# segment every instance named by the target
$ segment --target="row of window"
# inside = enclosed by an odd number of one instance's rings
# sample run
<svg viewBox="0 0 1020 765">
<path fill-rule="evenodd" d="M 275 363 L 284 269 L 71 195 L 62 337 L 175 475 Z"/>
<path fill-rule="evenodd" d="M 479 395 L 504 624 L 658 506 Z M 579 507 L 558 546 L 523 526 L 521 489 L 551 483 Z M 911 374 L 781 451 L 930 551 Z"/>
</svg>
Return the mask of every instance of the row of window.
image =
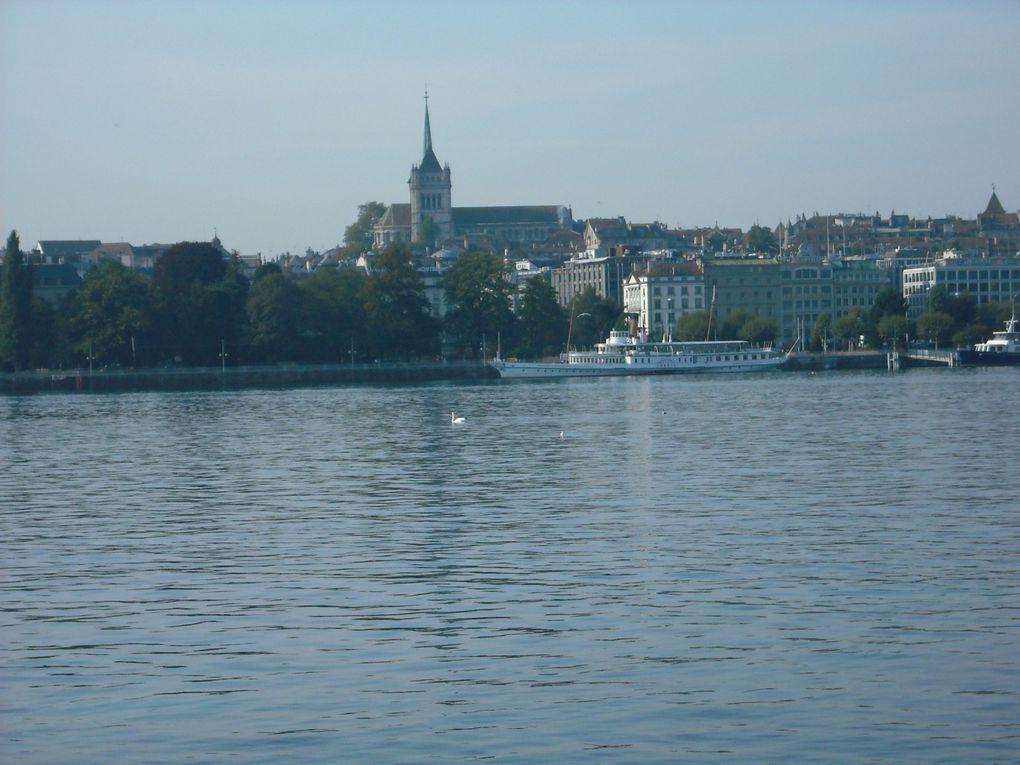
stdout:
<svg viewBox="0 0 1020 765">
<path fill-rule="evenodd" d="M 681 294 L 689 294 L 689 290 L 693 290 L 693 294 L 701 294 L 703 290 L 703 284 L 696 284 L 694 285 L 683 285 L 679 288 Z M 671 296 L 676 294 L 675 286 L 669 286 L 665 288 L 665 294 Z M 653 295 L 658 296 L 662 294 L 662 288 L 658 286 L 653 288 Z"/>
<path fill-rule="evenodd" d="M 443 198 L 441 193 L 430 193 L 428 194 L 419 194 L 419 204 L 422 209 L 431 210 L 439 210 L 443 209 Z"/>
</svg>

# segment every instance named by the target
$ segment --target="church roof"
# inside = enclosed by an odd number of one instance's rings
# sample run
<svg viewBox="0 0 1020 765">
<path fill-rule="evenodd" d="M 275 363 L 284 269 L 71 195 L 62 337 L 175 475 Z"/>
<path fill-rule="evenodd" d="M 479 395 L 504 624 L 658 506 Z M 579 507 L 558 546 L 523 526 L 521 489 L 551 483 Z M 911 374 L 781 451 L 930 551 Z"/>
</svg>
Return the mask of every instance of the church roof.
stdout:
<svg viewBox="0 0 1020 765">
<path fill-rule="evenodd" d="M 983 215 L 1002 215 L 1006 213 L 994 190 L 993 191 Z"/>
<path fill-rule="evenodd" d="M 40 240 L 35 249 L 45 256 L 59 258 L 80 257 L 94 250 L 101 245 L 101 241 L 97 240 Z"/>
<path fill-rule="evenodd" d="M 397 203 L 389 205 L 376 225 L 382 227 L 407 227 L 411 225 L 411 207 L 409 203 Z"/>
<path fill-rule="evenodd" d="M 558 224 L 560 207 L 553 205 L 543 206 L 505 206 L 483 207 L 453 207 L 452 212 L 453 220 L 457 226 L 467 226 L 489 224 Z"/>
</svg>

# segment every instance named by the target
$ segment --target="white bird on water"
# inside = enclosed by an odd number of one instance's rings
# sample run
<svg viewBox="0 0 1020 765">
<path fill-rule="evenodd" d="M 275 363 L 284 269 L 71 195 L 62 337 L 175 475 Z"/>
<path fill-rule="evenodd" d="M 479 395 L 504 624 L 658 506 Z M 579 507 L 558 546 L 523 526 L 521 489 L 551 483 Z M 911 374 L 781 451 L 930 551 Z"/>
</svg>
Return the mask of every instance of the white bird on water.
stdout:
<svg viewBox="0 0 1020 765">
<path fill-rule="evenodd" d="M 465 422 L 465 418 L 461 415 L 460 417 L 456 416 L 454 412 L 451 412 L 451 424 L 462 424 Z"/>
</svg>

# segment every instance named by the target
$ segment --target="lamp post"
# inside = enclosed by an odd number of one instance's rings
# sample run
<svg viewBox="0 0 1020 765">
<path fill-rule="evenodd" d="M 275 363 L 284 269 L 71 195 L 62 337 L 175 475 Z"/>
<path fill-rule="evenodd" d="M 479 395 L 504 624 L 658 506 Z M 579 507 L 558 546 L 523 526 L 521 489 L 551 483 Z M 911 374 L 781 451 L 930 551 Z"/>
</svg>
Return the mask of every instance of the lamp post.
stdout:
<svg viewBox="0 0 1020 765">
<path fill-rule="evenodd" d="M 569 354 L 570 350 L 570 346 L 572 334 L 572 330 L 574 319 L 587 316 L 591 316 L 591 314 L 587 312 L 584 312 L 575 316 L 572 312 L 568 328 L 567 347 L 567 353 Z"/>
</svg>

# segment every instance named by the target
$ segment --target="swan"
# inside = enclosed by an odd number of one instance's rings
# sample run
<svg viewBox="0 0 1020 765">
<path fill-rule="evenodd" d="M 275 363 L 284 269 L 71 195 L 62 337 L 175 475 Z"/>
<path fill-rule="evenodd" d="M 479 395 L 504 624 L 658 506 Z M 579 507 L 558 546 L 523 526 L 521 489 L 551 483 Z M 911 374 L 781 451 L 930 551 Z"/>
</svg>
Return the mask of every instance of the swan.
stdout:
<svg viewBox="0 0 1020 765">
<path fill-rule="evenodd" d="M 451 424 L 461 424 L 465 422 L 465 418 L 461 415 L 460 417 L 456 416 L 454 412 L 451 412 Z"/>
</svg>

